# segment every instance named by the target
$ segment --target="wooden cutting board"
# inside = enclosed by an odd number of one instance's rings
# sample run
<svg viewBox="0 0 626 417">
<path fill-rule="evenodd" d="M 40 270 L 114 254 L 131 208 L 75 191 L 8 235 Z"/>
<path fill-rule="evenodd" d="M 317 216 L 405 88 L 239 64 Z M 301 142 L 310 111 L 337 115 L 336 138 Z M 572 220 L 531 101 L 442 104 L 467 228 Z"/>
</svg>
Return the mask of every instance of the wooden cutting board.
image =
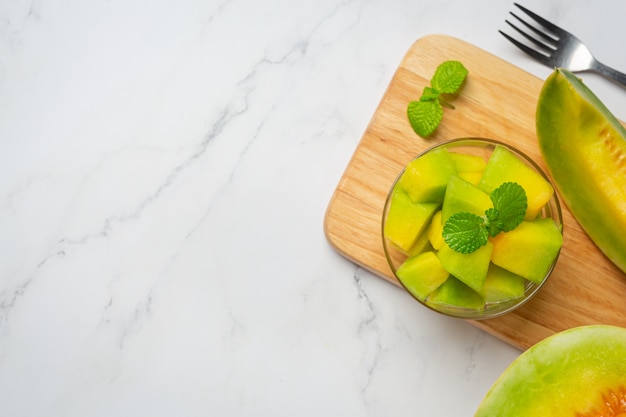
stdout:
<svg viewBox="0 0 626 417">
<path fill-rule="evenodd" d="M 339 253 L 357 264 L 392 283 L 398 285 L 386 261 L 382 247 L 381 220 L 384 202 L 389 188 L 404 165 L 423 150 L 445 140 L 464 137 L 481 137 L 497 139 L 516 147 L 531 157 L 547 172 L 540 153 L 535 133 L 535 111 L 538 97 L 543 81 L 478 48 L 458 39 L 440 35 L 430 35 L 416 41 L 407 52 L 371 120 L 338 185 L 327 209 L 324 225 L 327 240 Z M 601 253 L 582 230 L 567 208 L 563 206 L 564 244 L 556 268 L 540 292 L 529 302 L 517 310 L 499 318 L 469 322 L 520 349 L 525 349 L 555 332 L 586 324 L 611 324 L 626 327 L 626 276 Z M 455 110 L 444 108 L 443 120 L 435 136 L 423 140 L 413 132 L 406 117 L 406 108 L 409 101 L 418 99 L 439 64 L 447 60 L 459 60 L 467 67 L 469 74 L 461 93 L 453 102 Z"/>
</svg>

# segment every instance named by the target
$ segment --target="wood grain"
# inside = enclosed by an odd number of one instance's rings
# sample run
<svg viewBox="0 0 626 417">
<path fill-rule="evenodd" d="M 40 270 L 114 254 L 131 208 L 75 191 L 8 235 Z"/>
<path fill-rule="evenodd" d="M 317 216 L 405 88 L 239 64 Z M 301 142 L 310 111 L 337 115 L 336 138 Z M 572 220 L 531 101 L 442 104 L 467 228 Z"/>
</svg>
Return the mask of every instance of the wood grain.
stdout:
<svg viewBox="0 0 626 417">
<path fill-rule="evenodd" d="M 547 172 L 540 153 L 535 133 L 535 111 L 538 97 L 543 81 L 480 49 L 461 40 L 441 35 L 430 35 L 415 42 L 405 55 L 369 124 L 342 177 L 328 206 L 324 223 L 325 234 L 330 244 L 341 254 L 357 264 L 394 284 L 398 285 L 384 257 L 381 233 L 381 218 L 385 199 L 389 188 L 404 165 L 420 152 L 440 142 L 460 137 L 483 137 L 497 139 L 510 144 L 530 156 Z M 573 327 L 590 324 L 611 324 L 626 327 L 626 276 L 601 253 L 582 230 L 567 208 L 563 206 L 564 244 L 555 270 L 540 292 L 532 300 L 513 312 L 498 318 L 469 322 L 520 349 L 526 349 L 551 334 Z M 455 110 L 444 109 L 444 119 L 435 136 L 423 140 L 413 132 L 406 118 L 406 107 L 409 101 L 418 99 L 438 65 L 445 60 L 460 60 L 470 71 L 461 94 L 454 101 Z"/>
</svg>

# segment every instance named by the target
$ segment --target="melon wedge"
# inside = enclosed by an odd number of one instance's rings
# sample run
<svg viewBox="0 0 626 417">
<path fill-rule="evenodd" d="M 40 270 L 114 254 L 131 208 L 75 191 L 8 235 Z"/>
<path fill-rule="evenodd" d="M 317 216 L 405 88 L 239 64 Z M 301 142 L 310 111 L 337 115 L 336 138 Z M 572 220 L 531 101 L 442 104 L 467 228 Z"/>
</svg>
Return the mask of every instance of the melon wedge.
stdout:
<svg viewBox="0 0 626 417">
<path fill-rule="evenodd" d="M 556 69 L 545 81 L 540 94 L 536 116 L 536 128 L 540 149 L 552 178 L 564 201 L 581 226 L 597 246 L 617 267 L 626 272 L 626 130 L 616 118 L 584 83 L 568 70 Z"/>
<path fill-rule="evenodd" d="M 542 417 L 563 416 L 580 417 L 621 416 L 626 414 L 626 329 L 607 325 L 590 325 L 575 328 L 558 333 L 541 341 L 519 356 L 499 377 L 486 395 L 475 413 L 475 417 L 513 417 L 538 416 Z"/>
</svg>

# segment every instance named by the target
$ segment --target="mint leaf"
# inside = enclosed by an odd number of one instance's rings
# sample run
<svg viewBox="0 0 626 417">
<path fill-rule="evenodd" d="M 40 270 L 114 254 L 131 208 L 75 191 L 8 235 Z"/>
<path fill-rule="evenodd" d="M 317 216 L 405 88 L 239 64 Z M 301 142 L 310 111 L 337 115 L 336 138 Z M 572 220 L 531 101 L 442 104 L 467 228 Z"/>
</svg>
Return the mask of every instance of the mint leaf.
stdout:
<svg viewBox="0 0 626 417">
<path fill-rule="evenodd" d="M 498 234 L 503 231 L 504 225 L 500 218 L 500 212 L 494 208 L 491 208 L 485 211 L 485 216 L 487 220 L 486 225 L 489 236 L 494 237 Z"/>
<path fill-rule="evenodd" d="M 426 137 L 432 134 L 437 128 L 442 118 L 443 112 L 441 104 L 437 100 L 433 101 L 414 101 L 410 102 L 407 111 L 408 118 L 413 129 L 416 133 L 423 137 Z"/>
<path fill-rule="evenodd" d="M 425 87 L 421 97 L 420 96 L 420 101 L 432 101 L 438 99 L 440 94 L 439 92 L 430 87 Z"/>
<path fill-rule="evenodd" d="M 460 212 L 450 216 L 444 225 L 442 234 L 445 242 L 451 249 L 464 254 L 471 253 L 487 243 L 489 237 L 494 237 L 501 232 L 507 232 L 516 228 L 523 220 L 528 205 L 526 193 L 522 186 L 513 182 L 505 182 L 491 192 L 490 197 L 494 207 L 485 210 L 485 216 L 481 217 L 471 213 Z"/>
<path fill-rule="evenodd" d="M 455 94 L 464 82 L 468 73 L 467 69 L 458 61 L 446 61 L 439 65 L 434 74 L 429 86 L 425 87 L 419 100 L 410 102 L 407 109 L 407 114 L 411 125 L 414 131 L 419 135 L 423 137 L 428 137 L 436 130 L 442 119 L 443 113 L 442 104 L 450 108 L 454 109 L 453 105 L 442 99 L 441 94 Z"/>
<path fill-rule="evenodd" d="M 523 221 L 528 205 L 526 193 L 522 186 L 513 182 L 505 182 L 493 191 L 490 195 L 494 208 L 498 213 L 498 219 L 501 223 L 502 231 L 507 232 L 514 229 Z"/>
<path fill-rule="evenodd" d="M 465 80 L 468 73 L 468 71 L 460 61 L 446 61 L 438 67 L 431 81 L 431 86 L 436 90 L 444 94 L 453 94 L 457 92 Z"/>
<path fill-rule="evenodd" d="M 449 217 L 444 225 L 443 232 L 443 236 L 444 240 L 449 247 L 454 250 L 461 253 L 466 254 L 472 253 L 480 247 L 486 244 L 488 240 L 488 234 L 485 225 L 485 220 L 481 217 L 471 213 L 463 212 L 459 212 Z"/>
</svg>

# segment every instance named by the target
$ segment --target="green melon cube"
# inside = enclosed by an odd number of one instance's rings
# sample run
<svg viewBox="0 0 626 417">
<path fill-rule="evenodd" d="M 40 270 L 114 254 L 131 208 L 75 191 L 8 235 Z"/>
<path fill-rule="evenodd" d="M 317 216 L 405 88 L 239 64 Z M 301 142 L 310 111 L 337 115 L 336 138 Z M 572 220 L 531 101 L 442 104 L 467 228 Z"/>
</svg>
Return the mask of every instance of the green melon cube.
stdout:
<svg viewBox="0 0 626 417">
<path fill-rule="evenodd" d="M 426 303 L 433 305 L 438 305 L 453 306 L 472 309 L 482 309 L 484 306 L 484 301 L 480 295 L 468 286 L 453 276 L 449 276 L 447 280 L 435 290 L 433 292 L 428 299 Z"/>
<path fill-rule="evenodd" d="M 479 188 L 489 194 L 504 182 L 516 182 L 524 188 L 528 199 L 528 206 L 525 217 L 525 221 L 535 219 L 542 209 L 551 198 L 554 192 L 552 186 L 544 177 L 524 163 L 509 150 L 501 146 L 496 146 L 485 168 L 480 182 L 478 186 Z"/>
<path fill-rule="evenodd" d="M 469 171 L 467 172 L 461 172 L 457 175 L 463 179 L 471 184 L 475 186 L 478 186 L 482 178 L 482 176 L 483 172 L 481 171 Z"/>
<path fill-rule="evenodd" d="M 450 152 L 450 155 L 454 163 L 458 173 L 471 172 L 482 172 L 486 165 L 485 159 L 481 156 L 454 152 Z"/>
<path fill-rule="evenodd" d="M 445 224 L 449 217 L 454 214 L 460 212 L 467 212 L 475 214 L 479 216 L 484 216 L 486 210 L 494 206 L 488 194 L 456 175 L 451 176 L 446 189 L 442 209 L 442 223 Z"/>
<path fill-rule="evenodd" d="M 440 286 L 447 278 L 449 274 L 441 265 L 439 258 L 432 251 L 428 251 L 407 259 L 398 269 L 396 273 L 397 276 L 411 294 L 422 301 L 426 299 L 430 293 Z"/>
<path fill-rule="evenodd" d="M 455 165 L 450 156 L 450 153 L 444 148 L 440 148 L 426 153 L 410 162 L 406 167 L 404 172 L 398 181 L 397 186 L 406 192 L 414 202 L 431 203 L 441 203 L 446 186 L 451 175 L 456 173 Z"/>
<path fill-rule="evenodd" d="M 482 291 L 488 270 L 492 254 L 493 246 L 492 242 L 488 242 L 472 253 L 464 254 L 454 251 L 446 243 L 437 254 L 444 268 L 451 274 L 463 282 L 475 291 L 479 293 Z"/>
<path fill-rule="evenodd" d="M 429 227 L 426 234 L 432 247 L 437 250 L 441 249 L 445 243 L 443 237 L 443 231 L 442 214 L 441 209 L 435 213 L 432 219 Z"/>
<path fill-rule="evenodd" d="M 489 268 L 481 294 L 486 303 L 498 303 L 522 297 L 525 291 L 525 284 L 526 280 L 522 277 L 498 266 L 492 263 Z"/>
<path fill-rule="evenodd" d="M 427 231 L 427 230 L 423 231 L 418 237 L 416 241 L 408 252 L 408 256 L 414 256 L 432 249 Z"/>
<path fill-rule="evenodd" d="M 501 233 L 492 239 L 493 244 L 492 263 L 536 283 L 541 283 L 557 256 L 561 248 L 563 240 L 562 234 L 552 219 L 543 218 L 531 221 L 524 221 L 516 228 L 508 232 Z"/>
<path fill-rule="evenodd" d="M 411 199 L 405 192 L 397 189 L 393 191 L 389 209 L 384 227 L 384 234 L 393 244 L 406 253 L 409 253 L 419 237 L 429 224 L 434 214 L 438 209 L 440 205 L 433 203 L 415 203 Z"/>
</svg>

